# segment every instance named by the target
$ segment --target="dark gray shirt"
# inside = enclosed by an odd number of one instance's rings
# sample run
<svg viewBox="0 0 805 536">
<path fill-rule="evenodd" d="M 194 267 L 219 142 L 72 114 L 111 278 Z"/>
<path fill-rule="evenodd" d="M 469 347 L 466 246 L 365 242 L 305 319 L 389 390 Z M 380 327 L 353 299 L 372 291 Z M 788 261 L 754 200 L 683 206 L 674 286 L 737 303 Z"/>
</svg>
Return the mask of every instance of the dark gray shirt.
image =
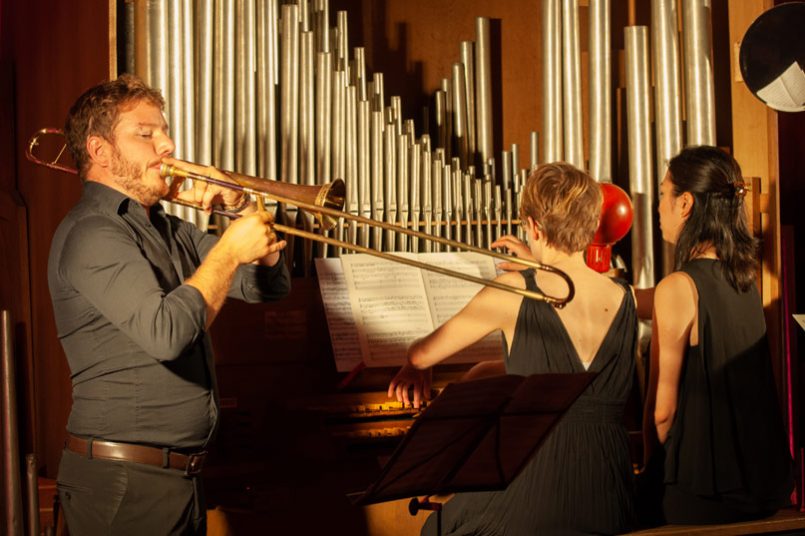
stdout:
<svg viewBox="0 0 805 536">
<path fill-rule="evenodd" d="M 218 240 L 189 223 L 168 214 L 158 204 L 147 212 L 140 204 L 103 184 L 87 181 L 81 199 L 60 224 L 54 236 L 49 257 L 48 277 L 58 334 L 69 362 L 73 387 L 73 404 L 67 426 L 70 433 L 110 440 L 183 448 L 204 446 L 215 429 L 218 413 L 211 345 L 205 329 L 207 307 L 198 289 L 182 283 L 189 278 Z M 238 268 L 228 296 L 254 303 L 280 298 L 290 290 L 290 277 L 283 258 L 273 267 L 250 265 Z"/>
</svg>

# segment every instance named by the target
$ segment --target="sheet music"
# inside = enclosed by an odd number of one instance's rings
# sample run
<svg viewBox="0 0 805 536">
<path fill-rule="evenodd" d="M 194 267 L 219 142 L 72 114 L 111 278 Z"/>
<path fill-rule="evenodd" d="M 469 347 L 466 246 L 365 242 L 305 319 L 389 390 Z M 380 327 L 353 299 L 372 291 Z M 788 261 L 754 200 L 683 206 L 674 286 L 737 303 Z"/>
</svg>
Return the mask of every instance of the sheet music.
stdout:
<svg viewBox="0 0 805 536">
<path fill-rule="evenodd" d="M 422 273 L 431 311 L 434 321 L 434 329 L 459 312 L 484 286 L 424 269 Z M 471 252 L 455 252 L 451 253 L 423 253 L 418 255 L 418 259 L 425 263 L 488 280 L 496 278 L 496 266 L 491 257 Z M 481 360 L 502 359 L 502 336 L 498 331 L 489 335 L 471 346 L 444 361 L 448 363 L 476 362 Z"/>
<path fill-rule="evenodd" d="M 337 371 L 348 371 L 361 362 L 370 367 L 397 366 L 404 364 L 408 347 L 417 339 L 426 335 L 463 308 L 482 286 L 478 284 L 364 254 L 348 254 L 338 258 L 316 259 L 316 266 L 336 363 Z M 488 279 L 494 278 L 496 274 L 494 262 L 488 257 L 469 252 L 423 254 L 393 253 L 407 258 Z M 472 346 L 447 359 L 447 363 L 473 363 L 483 360 L 502 358 L 502 340 L 499 332 L 490 335 Z"/>
<path fill-rule="evenodd" d="M 362 254 L 341 256 L 341 258 L 365 364 L 369 366 L 398 366 L 404 364 L 407 348 L 415 340 L 434 329 L 420 269 Z M 415 258 L 416 254 L 394 253 L 400 256 Z"/>
<path fill-rule="evenodd" d="M 330 336 L 337 372 L 349 371 L 362 362 L 360 342 L 340 258 L 315 258 L 317 274 Z"/>
</svg>

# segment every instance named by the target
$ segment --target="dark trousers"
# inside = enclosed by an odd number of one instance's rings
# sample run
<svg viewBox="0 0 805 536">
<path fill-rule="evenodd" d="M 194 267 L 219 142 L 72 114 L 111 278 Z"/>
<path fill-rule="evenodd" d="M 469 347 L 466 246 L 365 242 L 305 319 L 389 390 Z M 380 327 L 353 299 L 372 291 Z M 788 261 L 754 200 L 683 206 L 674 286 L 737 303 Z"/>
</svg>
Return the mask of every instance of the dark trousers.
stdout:
<svg viewBox="0 0 805 536">
<path fill-rule="evenodd" d="M 189 477 L 176 470 L 129 462 L 121 462 L 98 459 L 88 459 L 79 454 L 64 450 L 59 468 L 57 487 L 60 501 L 70 536 L 131 535 L 159 536 L 164 535 L 206 535 L 206 511 L 201 480 L 198 476 Z"/>
</svg>

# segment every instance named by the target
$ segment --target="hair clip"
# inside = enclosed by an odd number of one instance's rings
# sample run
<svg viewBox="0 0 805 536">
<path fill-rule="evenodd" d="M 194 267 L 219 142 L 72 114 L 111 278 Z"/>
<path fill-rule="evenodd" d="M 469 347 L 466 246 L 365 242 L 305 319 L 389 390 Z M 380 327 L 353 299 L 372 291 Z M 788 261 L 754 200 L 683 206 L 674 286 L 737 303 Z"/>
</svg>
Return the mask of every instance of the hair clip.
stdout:
<svg viewBox="0 0 805 536">
<path fill-rule="evenodd" d="M 732 185 L 734 191 L 734 195 L 736 199 L 742 200 L 746 195 L 748 189 L 747 188 L 744 181 L 740 180 L 741 181 L 735 181 Z"/>
</svg>

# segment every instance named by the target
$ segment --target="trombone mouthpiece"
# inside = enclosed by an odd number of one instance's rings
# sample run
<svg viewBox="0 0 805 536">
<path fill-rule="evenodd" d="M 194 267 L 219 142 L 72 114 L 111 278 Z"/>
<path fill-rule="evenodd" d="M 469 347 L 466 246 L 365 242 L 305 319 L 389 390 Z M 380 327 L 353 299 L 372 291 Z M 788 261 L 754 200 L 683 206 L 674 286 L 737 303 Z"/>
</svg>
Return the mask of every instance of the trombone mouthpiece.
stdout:
<svg viewBox="0 0 805 536">
<path fill-rule="evenodd" d="M 172 177 L 188 178 L 191 173 L 176 166 L 164 163 L 162 163 L 160 167 L 160 174 L 163 178 Z"/>
</svg>

